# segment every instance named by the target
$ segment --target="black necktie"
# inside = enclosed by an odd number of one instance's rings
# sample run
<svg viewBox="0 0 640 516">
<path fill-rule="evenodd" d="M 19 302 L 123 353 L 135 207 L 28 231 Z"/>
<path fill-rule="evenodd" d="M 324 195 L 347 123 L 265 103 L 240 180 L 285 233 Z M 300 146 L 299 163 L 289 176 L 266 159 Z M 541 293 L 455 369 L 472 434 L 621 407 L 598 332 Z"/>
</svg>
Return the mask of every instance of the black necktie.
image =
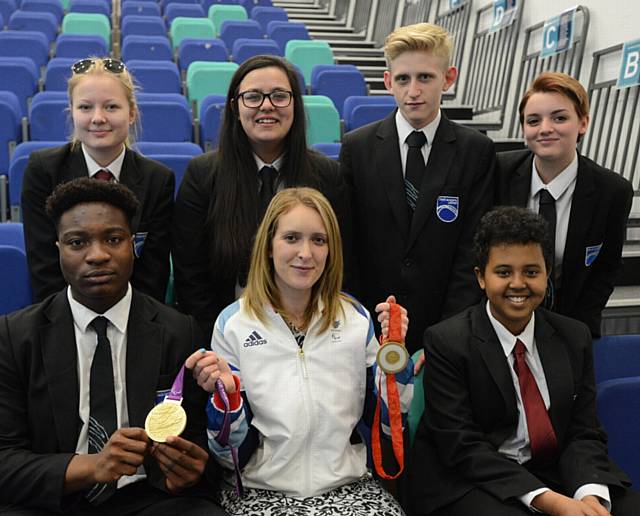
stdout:
<svg viewBox="0 0 640 516">
<path fill-rule="evenodd" d="M 549 237 L 548 245 L 550 246 L 551 254 L 551 270 L 549 276 L 544 304 L 545 308 L 549 309 L 553 309 L 555 295 L 554 278 L 556 276 L 555 265 L 555 252 L 556 218 L 556 211 L 555 200 L 548 190 L 544 189 L 539 191 L 539 214 L 547 222 Z"/>
<path fill-rule="evenodd" d="M 90 324 L 97 334 L 97 345 L 90 371 L 90 400 L 89 443 L 88 450 L 90 454 L 100 452 L 116 429 L 117 425 L 117 420 L 113 370 L 110 343 L 107 337 L 107 321 L 106 317 L 98 316 Z M 104 501 L 115 492 L 116 484 L 96 484 L 87 495 L 88 500 L 93 504 L 98 505 Z"/>
<path fill-rule="evenodd" d="M 260 174 L 262 185 L 260 191 L 260 201 L 263 214 L 266 210 L 271 200 L 275 193 L 275 182 L 278 172 L 273 166 L 265 166 L 260 170 Z"/>
<path fill-rule="evenodd" d="M 416 206 L 420 187 L 425 168 L 425 164 L 421 149 L 427 141 L 426 137 L 422 131 L 413 131 L 405 140 L 409 147 L 407 157 L 405 176 L 405 189 L 407 201 L 410 208 L 410 214 L 414 211 Z"/>
</svg>

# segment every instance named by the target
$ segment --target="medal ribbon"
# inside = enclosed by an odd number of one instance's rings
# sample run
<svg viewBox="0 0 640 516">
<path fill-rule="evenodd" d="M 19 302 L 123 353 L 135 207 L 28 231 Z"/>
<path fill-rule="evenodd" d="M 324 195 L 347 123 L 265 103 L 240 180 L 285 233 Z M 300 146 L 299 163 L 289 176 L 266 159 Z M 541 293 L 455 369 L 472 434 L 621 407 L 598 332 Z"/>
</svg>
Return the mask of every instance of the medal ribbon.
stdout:
<svg viewBox="0 0 640 516">
<path fill-rule="evenodd" d="M 231 417 L 230 410 L 230 402 L 228 397 L 222 380 L 217 379 L 215 385 L 218 393 L 225 407 L 224 417 L 221 429 L 215 439 L 223 447 L 229 446 L 230 448 L 235 470 L 236 484 L 236 493 L 238 497 L 243 497 L 244 493 L 241 477 L 239 464 L 238 453 L 236 448 L 228 444 L 228 441 L 230 433 L 230 421 Z"/>
<path fill-rule="evenodd" d="M 375 411 L 371 438 L 372 442 L 372 452 L 375 469 L 379 476 L 384 479 L 396 479 L 404 470 L 404 457 L 403 434 L 400 401 L 398 389 L 394 374 L 380 373 L 386 374 L 387 398 L 393 452 L 400 469 L 395 475 L 390 475 L 385 472 L 382 462 L 382 454 L 380 438 L 380 431 L 381 379 L 378 380 L 378 393 Z M 390 314 L 388 336 L 386 340 L 396 342 L 402 342 L 402 320 L 400 307 L 395 303 L 390 303 Z M 384 338 L 380 336 L 381 345 L 384 345 Z"/>
<path fill-rule="evenodd" d="M 184 372 L 185 368 L 184 363 L 180 370 L 175 379 L 170 392 L 165 398 L 166 399 L 177 401 L 181 402 L 183 398 L 182 393 L 183 395 Z"/>
</svg>

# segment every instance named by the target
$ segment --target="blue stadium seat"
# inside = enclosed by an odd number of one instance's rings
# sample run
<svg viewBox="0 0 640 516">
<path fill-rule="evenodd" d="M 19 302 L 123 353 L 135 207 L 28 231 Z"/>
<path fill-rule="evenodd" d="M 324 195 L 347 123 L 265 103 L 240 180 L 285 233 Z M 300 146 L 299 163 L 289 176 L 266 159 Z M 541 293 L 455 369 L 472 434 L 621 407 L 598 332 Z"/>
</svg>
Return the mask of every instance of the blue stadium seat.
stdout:
<svg viewBox="0 0 640 516">
<path fill-rule="evenodd" d="M 288 16 L 286 10 L 280 7 L 255 6 L 250 13 L 250 17 L 258 22 L 262 28 L 264 33 L 266 35 L 268 23 L 272 21 L 281 21 L 288 22 Z"/>
<path fill-rule="evenodd" d="M 29 277 L 26 255 L 24 251 L 12 246 L 4 246 L 0 245 L 0 284 L 2 284 L 2 289 L 0 289 L 0 314 L 6 314 L 25 307 L 32 303 L 32 295 Z"/>
<path fill-rule="evenodd" d="M 142 132 L 137 139 L 141 142 L 145 141 L 154 142 L 191 142 L 193 137 L 193 126 L 190 109 L 186 101 L 183 96 L 184 101 L 169 98 L 166 100 L 139 100 L 138 103 L 141 115 Z"/>
<path fill-rule="evenodd" d="M 593 353 L 594 367 L 596 383 L 600 383 L 604 381 L 626 377 L 640 377 L 640 335 L 614 335 L 603 337 L 594 341 L 593 348 Z"/>
<path fill-rule="evenodd" d="M 110 2 L 99 0 L 70 0 L 69 5 L 68 12 L 91 13 L 102 14 L 111 18 L 111 6 Z"/>
<path fill-rule="evenodd" d="M 65 57 L 77 59 L 82 59 L 91 56 L 103 56 L 107 55 L 108 51 L 105 41 L 101 36 L 97 35 L 61 34 L 56 38 L 55 57 Z"/>
<path fill-rule="evenodd" d="M 379 96 L 351 96 L 344 100 L 343 116 L 345 127 L 345 131 L 350 131 L 367 124 L 381 119 L 385 117 L 395 109 L 396 105 L 394 97 L 389 95 L 383 95 Z"/>
<path fill-rule="evenodd" d="M 21 0 L 20 9 L 24 11 L 43 12 L 49 12 L 55 16 L 59 25 L 64 14 L 64 9 L 60 0 Z"/>
<path fill-rule="evenodd" d="M 189 103 L 187 99 L 184 95 L 176 93 L 154 93 L 138 91 L 136 95 L 137 102 L 163 102 L 168 101 L 182 104 L 188 107 Z"/>
<path fill-rule="evenodd" d="M 46 36 L 48 43 L 53 41 L 58 33 L 59 23 L 54 14 L 47 12 L 24 11 L 18 10 L 13 13 L 9 19 L 8 26 L 8 30 L 25 31 L 33 31 L 40 32 Z"/>
<path fill-rule="evenodd" d="M 122 2 L 121 11 L 121 15 L 123 18 L 130 15 L 144 15 L 161 16 L 161 12 L 159 4 L 154 1 L 144 1 L 130 0 L 132 1 Z"/>
<path fill-rule="evenodd" d="M 312 148 L 332 159 L 338 161 L 341 145 L 341 143 L 317 143 L 312 145 Z"/>
<path fill-rule="evenodd" d="M 200 111 L 200 140 L 205 151 L 212 150 L 216 148 L 218 144 L 221 123 L 226 101 L 226 95 L 209 95 L 204 98 L 201 104 Z"/>
<path fill-rule="evenodd" d="M 181 80 L 180 73 L 176 65 L 171 61 L 156 61 L 132 60 L 127 62 L 127 67 L 141 86 L 143 91 L 154 93 L 181 93 Z"/>
<path fill-rule="evenodd" d="M 4 23 L 4 19 L 1 13 L 0 15 L 0 30 L 3 30 L 5 25 Z"/>
<path fill-rule="evenodd" d="M 162 163 L 174 172 L 175 180 L 175 195 L 177 195 L 180 185 L 188 164 L 193 157 L 193 155 L 187 154 L 176 154 L 172 152 L 172 144 L 166 144 L 164 152 L 160 153 L 154 153 L 144 154 L 149 158 L 158 161 Z M 201 148 L 199 154 L 203 153 Z"/>
<path fill-rule="evenodd" d="M 25 246 L 23 226 L 22 222 L 8 222 L 0 224 L 0 245 L 17 247 L 23 251 L 25 251 Z"/>
<path fill-rule="evenodd" d="M 218 39 L 204 39 L 186 38 L 181 41 L 178 50 L 178 60 L 179 66 L 182 71 L 186 71 L 191 63 L 195 61 L 220 61 L 225 62 L 229 60 L 229 56 L 226 46 L 222 40 Z"/>
<path fill-rule="evenodd" d="M 39 68 L 45 65 L 49 56 L 49 42 L 44 34 L 36 31 L 2 31 L 0 34 L 0 57 L 18 57 L 22 58 L 26 57 L 32 60 L 36 67 Z"/>
<path fill-rule="evenodd" d="M 225 44 L 228 50 L 232 50 L 234 41 L 240 38 L 261 39 L 263 36 L 262 30 L 258 22 L 251 20 L 238 21 L 234 20 L 227 20 L 222 23 L 220 31 L 220 38 Z"/>
<path fill-rule="evenodd" d="M 71 67 L 78 59 L 66 57 L 54 57 L 47 64 L 45 72 L 45 79 L 44 88 L 48 91 L 67 91 L 67 81 L 71 74 Z"/>
<path fill-rule="evenodd" d="M 170 40 L 165 36 L 151 36 L 129 35 L 123 39 L 121 55 L 122 59 L 126 62 L 133 60 L 172 61 L 173 55 Z"/>
<path fill-rule="evenodd" d="M 192 142 L 172 142 L 168 144 L 164 142 L 138 142 L 135 146 L 136 150 L 145 155 L 154 154 L 160 154 L 170 151 L 171 154 L 176 154 L 194 156 L 202 154 L 202 149 L 196 144 Z"/>
<path fill-rule="evenodd" d="M 289 40 L 307 40 L 311 38 L 306 27 L 303 23 L 299 23 L 279 21 L 272 21 L 267 23 L 267 29 L 266 33 L 267 37 L 277 42 L 283 53 Z"/>
<path fill-rule="evenodd" d="M 201 4 L 197 3 L 177 3 L 173 2 L 166 5 L 164 14 L 169 26 L 175 17 L 180 17 L 202 18 L 207 16 Z"/>
<path fill-rule="evenodd" d="M 166 14 L 166 10 L 168 6 L 174 3 L 185 4 L 199 4 L 200 6 L 200 0 L 158 0 L 158 3 L 161 8 L 162 12 Z"/>
<path fill-rule="evenodd" d="M 4 27 L 4 24 L 8 23 L 8 21 L 11 15 L 17 8 L 17 4 L 16 0 L 0 0 L 0 16 L 2 16 L 4 23 L 0 28 L 1 31 Z"/>
<path fill-rule="evenodd" d="M 273 5 L 271 0 L 238 0 L 234 2 L 243 6 L 247 12 L 247 14 L 251 15 L 253 9 L 259 6 L 266 7 L 272 7 Z"/>
<path fill-rule="evenodd" d="M 31 141 L 18 144 L 10 160 L 9 173 L 9 202 L 11 209 L 11 217 L 12 221 L 21 221 L 21 215 L 20 210 L 21 206 L 21 194 L 24 175 L 24 171 L 27 165 L 29 156 L 31 152 L 39 149 L 58 146 L 64 144 L 64 141 Z"/>
<path fill-rule="evenodd" d="M 121 35 L 123 39 L 129 35 L 158 36 L 166 36 L 167 33 L 164 21 L 161 17 L 142 15 L 129 15 L 122 18 L 121 29 Z"/>
<path fill-rule="evenodd" d="M 267 39 L 261 39 L 239 38 L 234 41 L 231 54 L 233 61 L 240 64 L 248 59 L 257 55 L 271 55 L 284 56 L 279 46 L 275 41 Z"/>
<path fill-rule="evenodd" d="M 29 98 L 34 95 L 37 90 L 39 73 L 32 59 L 25 57 L 0 57 L 0 90 L 12 91 L 18 97 L 22 116 L 27 116 L 28 111 L 27 107 Z"/>
<path fill-rule="evenodd" d="M 343 117 L 343 108 L 345 99 L 350 96 L 367 96 L 367 86 L 363 75 L 354 65 L 317 65 L 313 67 L 311 75 L 311 88 L 312 94 L 328 96 L 334 103 L 342 119 Z"/>
<path fill-rule="evenodd" d="M 640 486 L 640 447 L 637 442 L 640 434 L 640 377 L 631 377 L 608 380 L 597 385 L 597 404 L 598 416 L 608 436 L 608 454 L 629 476 L 636 489 Z"/>
<path fill-rule="evenodd" d="M 29 136 L 30 140 L 37 141 L 66 140 L 71 133 L 72 129 L 67 109 L 69 105 L 68 97 L 66 91 L 44 91 L 34 95 L 30 108 L 29 117 Z"/>
<path fill-rule="evenodd" d="M 10 91 L 4 91 L 0 90 L 0 175 L 6 175 L 9 170 L 9 147 L 10 143 L 19 143 L 21 140 L 21 115 L 20 102 L 16 94 Z"/>
</svg>

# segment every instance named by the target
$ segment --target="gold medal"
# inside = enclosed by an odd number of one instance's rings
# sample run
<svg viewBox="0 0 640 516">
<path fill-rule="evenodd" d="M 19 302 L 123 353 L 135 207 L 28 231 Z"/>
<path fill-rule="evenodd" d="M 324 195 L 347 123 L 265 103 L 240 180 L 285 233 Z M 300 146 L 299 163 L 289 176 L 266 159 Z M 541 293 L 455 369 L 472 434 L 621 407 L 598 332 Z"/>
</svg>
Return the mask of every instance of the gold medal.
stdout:
<svg viewBox="0 0 640 516">
<path fill-rule="evenodd" d="M 145 430 L 150 439 L 156 442 L 161 443 L 165 442 L 168 436 L 179 436 L 184 430 L 186 426 L 187 416 L 179 401 L 167 400 L 155 406 L 148 414 L 145 421 Z"/>
<path fill-rule="evenodd" d="M 409 358 L 408 350 L 401 344 L 396 342 L 388 341 L 378 349 L 376 360 L 379 366 L 386 374 L 395 374 L 401 372 L 406 368 Z"/>
</svg>

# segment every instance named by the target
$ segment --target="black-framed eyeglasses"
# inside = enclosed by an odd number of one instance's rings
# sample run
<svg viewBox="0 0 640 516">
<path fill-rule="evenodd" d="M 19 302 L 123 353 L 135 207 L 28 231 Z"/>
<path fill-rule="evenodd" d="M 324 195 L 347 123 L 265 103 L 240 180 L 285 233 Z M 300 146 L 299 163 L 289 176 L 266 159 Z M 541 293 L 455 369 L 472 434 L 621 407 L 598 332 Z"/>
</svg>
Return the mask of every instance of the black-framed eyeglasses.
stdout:
<svg viewBox="0 0 640 516">
<path fill-rule="evenodd" d="M 265 93 L 257 90 L 250 90 L 239 93 L 236 98 L 241 98 L 245 107 L 250 108 L 260 108 L 263 104 L 265 99 L 268 98 L 271 103 L 274 107 L 281 108 L 288 107 L 291 103 L 293 94 L 291 91 L 283 90 L 275 90 L 269 93 Z"/>
<path fill-rule="evenodd" d="M 124 63 L 119 60 L 111 58 L 102 59 L 102 65 L 105 70 L 111 73 L 118 74 L 122 73 L 126 68 Z M 83 59 L 74 63 L 71 68 L 73 74 L 83 74 L 87 72 L 96 64 L 96 60 L 92 59 Z"/>
</svg>

